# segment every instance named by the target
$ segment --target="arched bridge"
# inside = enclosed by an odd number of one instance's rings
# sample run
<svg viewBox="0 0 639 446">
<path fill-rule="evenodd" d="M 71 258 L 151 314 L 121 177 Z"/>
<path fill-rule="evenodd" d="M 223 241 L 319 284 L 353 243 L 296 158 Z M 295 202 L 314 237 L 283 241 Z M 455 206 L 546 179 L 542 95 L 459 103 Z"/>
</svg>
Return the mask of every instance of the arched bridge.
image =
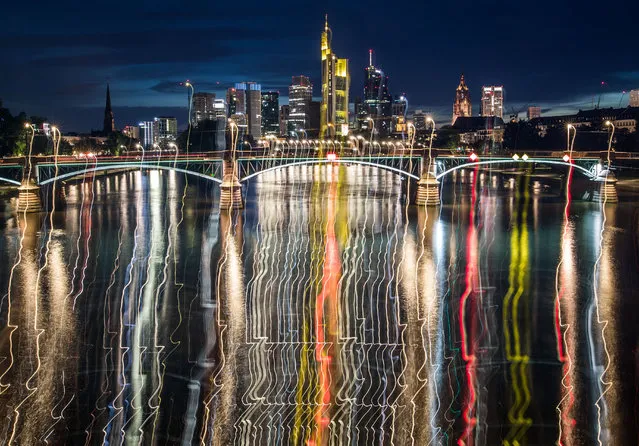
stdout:
<svg viewBox="0 0 639 446">
<path fill-rule="evenodd" d="M 473 157 L 433 153 L 433 166 L 428 173 L 429 159 L 426 151 L 407 151 L 400 154 L 384 154 L 349 156 L 340 156 L 330 153 L 323 157 L 281 156 L 266 156 L 262 154 L 241 152 L 230 158 L 229 153 L 178 155 L 139 155 L 119 157 L 59 157 L 55 161 L 53 157 L 31 158 L 30 178 L 39 187 L 55 182 L 97 172 L 118 172 L 137 169 L 154 169 L 174 171 L 216 182 L 232 196 L 241 185 L 262 173 L 293 166 L 331 164 L 360 165 L 383 169 L 417 181 L 420 187 L 435 184 L 446 176 L 462 168 L 498 169 L 505 172 L 522 168 L 529 170 L 541 165 L 565 169 L 571 167 L 591 179 L 595 179 L 601 167 L 600 157 L 582 157 L 566 160 L 556 153 L 537 154 L 533 157 L 512 158 L 500 156 Z M 0 181 L 18 185 L 25 181 L 27 161 L 23 158 L 0 164 Z M 436 193 L 431 190 L 427 195 L 433 199 Z"/>
</svg>

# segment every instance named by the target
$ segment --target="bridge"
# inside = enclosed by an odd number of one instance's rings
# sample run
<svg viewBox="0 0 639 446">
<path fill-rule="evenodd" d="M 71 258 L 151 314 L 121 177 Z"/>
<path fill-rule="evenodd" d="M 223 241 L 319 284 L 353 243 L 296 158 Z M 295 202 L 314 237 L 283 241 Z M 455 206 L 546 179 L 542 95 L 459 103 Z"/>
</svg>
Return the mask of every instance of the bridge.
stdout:
<svg viewBox="0 0 639 446">
<path fill-rule="evenodd" d="M 535 168 L 542 166 L 566 170 L 572 169 L 592 181 L 604 181 L 598 174 L 604 169 L 601 153 L 574 152 L 571 159 L 563 152 L 531 152 L 527 154 L 508 156 L 478 156 L 474 154 L 464 155 L 433 149 L 429 158 L 428 149 L 415 149 L 392 153 L 349 154 L 342 155 L 332 152 L 321 155 L 298 152 L 270 154 L 264 151 L 246 151 L 182 154 L 135 153 L 120 157 L 87 155 L 76 157 L 71 156 L 18 158 L 0 160 L 0 181 L 19 186 L 19 210 L 37 211 L 40 207 L 38 188 L 60 181 L 101 172 L 106 174 L 136 169 L 148 169 L 173 171 L 201 178 L 219 184 L 221 188 L 221 207 L 238 209 L 242 207 L 242 184 L 263 173 L 292 166 L 329 164 L 364 165 L 390 171 L 398 175 L 417 182 L 416 204 L 421 205 L 440 205 L 439 183 L 447 176 L 461 169 L 500 169 L 506 172 L 512 169 L 524 169 L 534 172 Z M 615 190 L 608 186 L 608 194 Z M 611 201 L 616 200 L 616 191 Z"/>
</svg>

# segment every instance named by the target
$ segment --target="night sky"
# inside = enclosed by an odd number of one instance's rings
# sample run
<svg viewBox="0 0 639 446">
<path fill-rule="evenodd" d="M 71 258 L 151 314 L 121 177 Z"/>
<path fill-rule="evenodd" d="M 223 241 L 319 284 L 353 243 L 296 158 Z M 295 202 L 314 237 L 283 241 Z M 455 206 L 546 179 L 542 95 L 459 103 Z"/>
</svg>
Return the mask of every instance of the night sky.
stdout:
<svg viewBox="0 0 639 446">
<path fill-rule="evenodd" d="M 348 2 L 220 1 L 192 2 L 186 7 L 174 1 L 114 1 L 98 2 L 60 1 L 3 2 L 0 18 L 0 99 L 14 114 L 23 110 L 32 115 L 43 115 L 67 132 L 101 128 L 106 82 L 110 82 L 117 128 L 161 115 L 176 115 L 182 125 L 186 120 L 187 94 L 179 82 L 190 78 L 197 91 L 212 91 L 223 97 L 224 90 L 238 81 L 258 81 L 264 89 L 279 90 L 285 102 L 291 75 L 308 74 L 315 85 L 314 96 L 320 95 L 320 37 L 326 12 L 333 32 L 333 48 L 339 57 L 349 58 L 352 78 L 351 101 L 363 92 L 363 70 L 368 62 L 368 48 L 375 50 L 375 63 L 389 75 L 391 94 L 406 93 L 410 109 L 431 110 L 439 122 L 450 120 L 454 92 L 462 71 L 470 88 L 474 114 L 478 114 L 481 85 L 503 84 L 506 90 L 506 112 L 523 110 L 526 105 L 541 105 L 546 113 L 555 114 L 593 106 L 601 98 L 602 106 L 618 106 L 624 90 L 639 88 L 639 2 L 546 1 L 526 2 L 457 1 L 423 2 Z M 627 105 L 628 95 L 623 96 L 622 105 Z"/>
</svg>

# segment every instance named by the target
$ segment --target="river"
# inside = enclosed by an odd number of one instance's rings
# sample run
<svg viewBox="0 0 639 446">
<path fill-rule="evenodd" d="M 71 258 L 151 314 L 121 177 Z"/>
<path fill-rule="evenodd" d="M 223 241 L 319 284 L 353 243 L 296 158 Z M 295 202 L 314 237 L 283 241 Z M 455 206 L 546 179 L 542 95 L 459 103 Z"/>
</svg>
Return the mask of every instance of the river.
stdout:
<svg viewBox="0 0 639 446">
<path fill-rule="evenodd" d="M 603 206 L 538 191 L 527 176 L 518 177 L 509 188 L 498 188 L 468 171 L 443 185 L 446 199 L 441 207 L 419 208 L 404 204 L 405 185 L 395 174 L 364 166 L 293 166 L 257 176 L 247 187 L 246 208 L 240 213 L 219 212 L 219 188 L 208 181 L 165 171 L 136 171 L 54 186 L 66 199 L 47 205 L 47 212 L 16 217 L 6 196 L 0 206 L 0 403 L 0 438 L 4 444 L 424 445 L 542 445 L 639 444 L 639 204 L 631 202 Z"/>
</svg>

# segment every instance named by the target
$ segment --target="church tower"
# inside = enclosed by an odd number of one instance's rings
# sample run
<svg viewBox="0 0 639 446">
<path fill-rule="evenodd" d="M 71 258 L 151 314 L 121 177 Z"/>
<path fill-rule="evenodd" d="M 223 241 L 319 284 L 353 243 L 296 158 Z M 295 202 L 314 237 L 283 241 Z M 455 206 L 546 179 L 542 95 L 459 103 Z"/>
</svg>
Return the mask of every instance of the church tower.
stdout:
<svg viewBox="0 0 639 446">
<path fill-rule="evenodd" d="M 468 117 L 472 116 L 472 108 L 469 91 L 464 79 L 464 75 L 462 73 L 460 80 L 460 82 L 456 90 L 456 94 L 454 103 L 453 108 L 453 114 L 452 123 L 454 123 L 457 117 Z"/>
<path fill-rule="evenodd" d="M 106 98 L 106 102 L 104 114 L 103 132 L 106 136 L 111 133 L 115 131 L 114 117 L 111 106 L 111 102 L 109 85 L 107 82 Z"/>
</svg>

